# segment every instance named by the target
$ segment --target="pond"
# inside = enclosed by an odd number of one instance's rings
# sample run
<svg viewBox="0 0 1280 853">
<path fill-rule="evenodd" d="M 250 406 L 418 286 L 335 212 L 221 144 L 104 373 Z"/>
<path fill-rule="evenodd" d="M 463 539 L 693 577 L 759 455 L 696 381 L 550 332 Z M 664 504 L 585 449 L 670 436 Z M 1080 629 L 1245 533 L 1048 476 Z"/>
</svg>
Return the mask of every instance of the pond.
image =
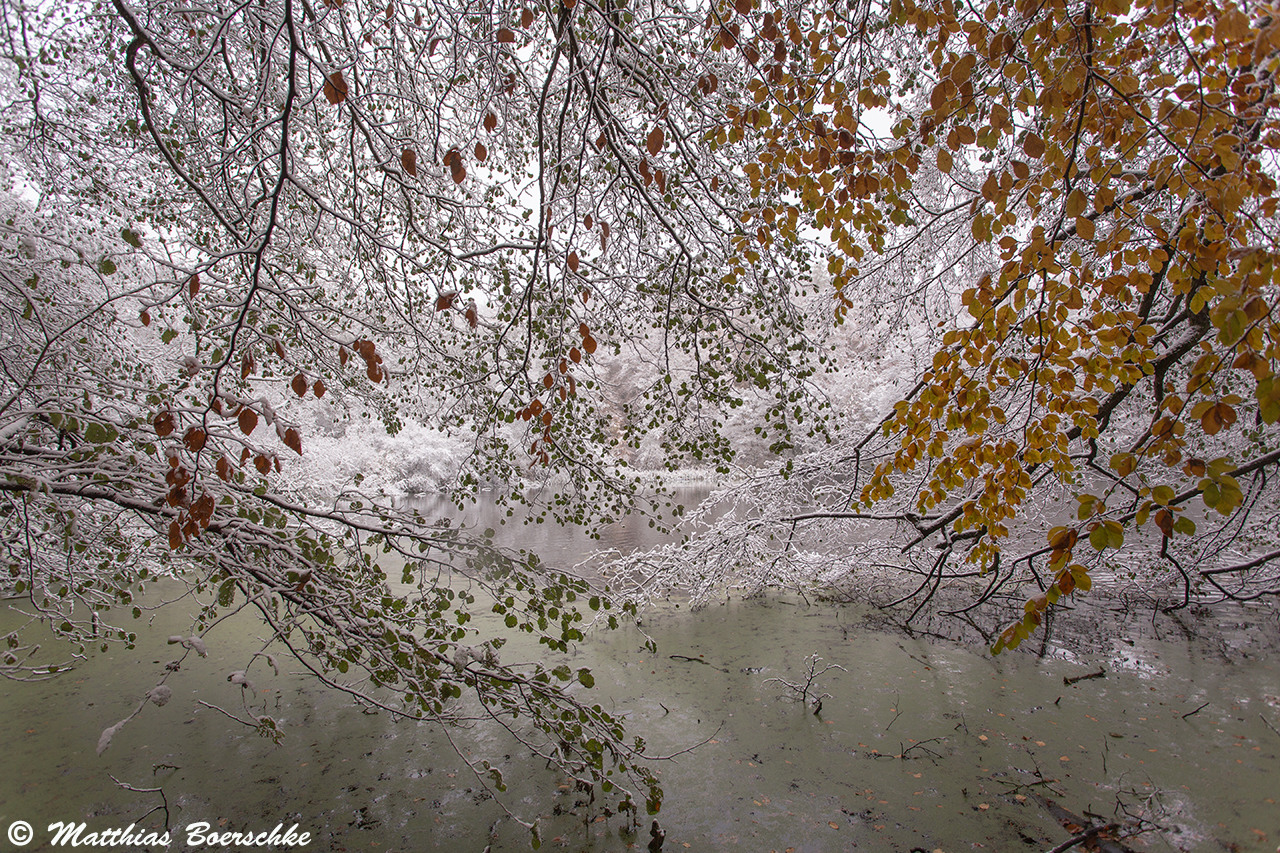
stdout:
<svg viewBox="0 0 1280 853">
<path fill-rule="evenodd" d="M 666 850 L 1048 850 L 1070 838 L 1062 814 L 1144 830 L 1123 843 L 1136 850 L 1277 850 L 1280 842 L 1280 625 L 1274 610 L 1232 608 L 1195 617 L 1214 630 L 1185 631 L 1167 615 L 1127 618 L 1096 605 L 1094 649 L 991 657 L 980 648 L 912 639 L 875 629 L 862 609 L 777 597 L 726 600 L 695 613 L 672 599 L 642 614 L 642 626 L 594 632 L 571 653 L 573 665 L 593 668 L 599 701 L 625 716 L 632 733 L 645 737 L 654 753 L 678 755 L 655 764 L 667 794 L 659 817 Z M 267 831 L 281 823 L 312 834 L 311 850 L 527 850 L 530 839 L 469 775 L 455 750 L 481 749 L 500 758 L 515 811 L 541 815 L 543 849 L 600 851 L 650 848 L 649 820 L 632 836 L 621 819 L 592 813 L 562 780 L 486 729 L 456 732 L 452 743 L 435 729 L 354 708 L 281 660 L 280 675 L 256 676 L 247 707 L 276 717 L 285 735 L 277 746 L 201 703 L 242 711 L 241 688 L 227 680 L 261 644 L 261 627 L 248 615 L 224 624 L 208 638 L 209 657 L 189 660 L 168 681 L 174 696 L 164 707 L 148 706 L 97 756 L 100 732 L 132 713 L 175 654 L 164 638 L 187 629 L 195 606 L 181 601 L 157 614 L 135 649 L 92 656 L 76 669 L 48 682 L 5 685 L 0 716 L 5 751 L 0 776 L 0 825 L 23 819 L 36 827 L 34 849 L 47 848 L 53 821 L 86 821 L 88 832 L 130 825 L 163 826 L 166 806 L 177 849 L 185 849 L 181 828 L 203 821 L 214 831 Z M 552 565 L 571 565 L 600 544 L 634 548 L 660 538 L 635 518 L 594 543 L 575 531 L 523 526 L 502 534 L 543 553 Z M 818 715 L 777 679 L 800 684 L 817 654 L 815 692 L 825 695 Z M 644 649 L 645 633 L 658 642 L 657 654 Z M 0 631 L 16 622 L 6 613 Z"/>
</svg>

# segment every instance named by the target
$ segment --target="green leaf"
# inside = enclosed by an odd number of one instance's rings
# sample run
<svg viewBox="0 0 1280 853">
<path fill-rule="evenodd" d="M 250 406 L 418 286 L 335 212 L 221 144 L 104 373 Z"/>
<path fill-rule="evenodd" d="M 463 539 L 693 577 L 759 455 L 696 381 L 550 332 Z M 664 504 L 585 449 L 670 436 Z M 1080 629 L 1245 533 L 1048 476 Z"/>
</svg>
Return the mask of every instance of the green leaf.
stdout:
<svg viewBox="0 0 1280 853">
<path fill-rule="evenodd" d="M 590 688 L 594 687 L 595 681 L 594 677 L 588 669 L 584 668 L 578 670 L 578 680 L 585 688 Z"/>
</svg>

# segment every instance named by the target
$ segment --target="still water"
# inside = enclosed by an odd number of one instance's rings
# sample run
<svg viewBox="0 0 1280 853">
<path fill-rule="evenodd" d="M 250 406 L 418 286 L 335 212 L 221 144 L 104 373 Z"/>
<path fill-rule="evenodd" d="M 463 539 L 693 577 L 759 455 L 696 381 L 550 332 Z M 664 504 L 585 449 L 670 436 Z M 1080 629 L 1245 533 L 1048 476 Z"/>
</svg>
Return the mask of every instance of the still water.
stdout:
<svg viewBox="0 0 1280 853">
<path fill-rule="evenodd" d="M 1276 851 L 1280 846 L 1280 627 L 1274 612 L 1233 609 L 1216 614 L 1217 631 L 1194 638 L 1163 616 L 1125 620 L 1099 607 L 1096 648 L 1070 654 L 988 656 L 979 648 L 910 639 L 870 628 L 863 611 L 784 597 L 726 601 L 694 613 L 672 600 L 643 614 L 642 630 L 659 643 L 654 655 L 636 626 L 592 633 L 571 655 L 572 664 L 594 669 L 597 700 L 621 713 L 656 754 L 689 751 L 655 765 L 667 793 L 660 816 L 666 850 L 830 851 L 1049 850 L 1072 836 L 1045 804 L 1048 799 L 1078 816 L 1145 831 L 1124 841 L 1132 850 Z M 137 824 L 163 827 L 166 807 L 176 849 L 186 849 L 181 828 L 199 821 L 225 831 L 269 831 L 279 823 L 312 833 L 309 850 L 528 850 L 529 838 L 475 782 L 447 739 L 429 727 L 360 711 L 281 662 L 281 673 L 255 672 L 252 692 L 227 681 L 261 645 L 261 628 L 248 616 L 224 624 L 208 638 L 208 658 L 189 658 L 167 681 L 174 695 L 164 707 L 149 705 L 97 756 L 99 734 L 132 712 L 175 656 L 165 637 L 188 632 L 195 606 L 180 602 L 158 614 L 133 651 L 114 649 L 49 682 L 5 685 L 0 704 L 0 828 L 21 819 L 37 828 L 31 849 L 47 849 L 50 822 L 85 821 L 89 831 Z M 649 821 L 633 836 L 619 819 L 588 814 L 558 777 L 488 730 L 457 732 L 456 748 L 496 755 L 510 786 L 508 802 L 517 813 L 541 816 L 543 849 L 593 851 L 649 849 Z M 642 519 L 632 519 L 593 542 L 578 532 L 537 525 L 499 534 L 543 554 L 553 566 L 572 566 L 594 547 L 638 547 L 660 539 Z M 806 659 L 816 653 L 831 669 L 815 685 L 826 697 L 817 716 L 773 679 L 803 680 Z M 198 701 L 238 712 L 270 713 L 286 735 L 277 746 Z M 482 508 L 469 520 L 486 527 L 497 520 L 497 509 Z M 0 614 L 0 631 L 15 624 L 11 614 Z M 1063 682 L 1102 669 L 1104 677 Z"/>
</svg>

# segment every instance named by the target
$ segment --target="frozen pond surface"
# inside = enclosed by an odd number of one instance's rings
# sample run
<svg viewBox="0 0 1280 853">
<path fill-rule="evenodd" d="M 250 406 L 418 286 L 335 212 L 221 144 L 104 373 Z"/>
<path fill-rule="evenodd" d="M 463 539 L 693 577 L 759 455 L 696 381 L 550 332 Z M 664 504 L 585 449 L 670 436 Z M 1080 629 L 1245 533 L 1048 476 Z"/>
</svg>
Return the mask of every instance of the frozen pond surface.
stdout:
<svg viewBox="0 0 1280 853">
<path fill-rule="evenodd" d="M 657 754 L 697 748 L 656 765 L 667 793 L 660 818 L 667 850 L 1049 850 L 1071 835 L 1046 807 L 1045 797 L 1077 815 L 1147 830 L 1124 841 L 1132 850 L 1276 851 L 1280 838 L 1280 630 L 1275 611 L 1230 609 L 1179 618 L 1188 627 L 1214 620 L 1216 631 L 1183 631 L 1172 617 L 1143 614 L 1127 622 L 1098 607 L 1093 647 L 1040 659 L 1018 652 L 993 659 L 980 648 L 914 640 L 870 628 L 858 609 L 779 598 L 721 603 L 693 614 L 673 601 L 643 615 L 643 629 L 659 643 L 654 655 L 636 627 L 593 633 L 572 654 L 573 665 L 593 668 L 599 701 L 619 711 Z M 280 675 L 255 669 L 247 706 L 278 719 L 286 736 L 278 747 L 196 700 L 242 713 L 241 689 L 226 680 L 260 645 L 260 627 L 246 613 L 208 637 L 209 658 L 190 657 L 168 680 L 174 698 L 164 707 L 149 706 L 120 732 L 101 758 L 95 753 L 100 732 L 132 712 L 175 654 L 164 638 L 189 628 L 189 603 L 160 613 L 132 651 L 115 649 L 50 682 L 5 685 L 0 733 L 5 746 L 0 783 L 0 823 L 26 819 L 37 828 L 33 849 L 47 849 L 48 823 L 84 819 L 90 830 L 163 823 L 160 794 L 124 791 L 110 777 L 138 788 L 162 788 L 175 829 L 201 820 L 226 830 L 268 831 L 280 822 L 312 833 L 311 850 L 527 850 L 529 834 L 503 816 L 437 730 L 360 711 L 283 663 Z M 500 761 L 517 812 L 542 815 L 543 849 L 600 851 L 649 848 L 648 819 L 633 837 L 618 818 L 591 817 L 559 778 L 486 729 L 457 733 L 457 749 L 482 748 Z M 817 717 L 772 679 L 803 680 L 806 657 L 841 666 L 817 679 L 826 697 Z M 578 537 L 539 527 L 519 533 L 529 546 L 566 561 L 587 545 Z M 619 544 L 642 544 L 650 531 L 627 529 Z M 1104 677 L 1063 682 L 1102 669 Z"/>
</svg>

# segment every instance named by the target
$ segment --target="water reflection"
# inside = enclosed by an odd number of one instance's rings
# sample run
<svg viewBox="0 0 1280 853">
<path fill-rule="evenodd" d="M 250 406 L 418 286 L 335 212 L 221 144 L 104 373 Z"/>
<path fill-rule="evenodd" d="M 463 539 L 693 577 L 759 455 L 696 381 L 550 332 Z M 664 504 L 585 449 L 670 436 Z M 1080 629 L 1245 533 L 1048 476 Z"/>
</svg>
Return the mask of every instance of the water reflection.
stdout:
<svg viewBox="0 0 1280 853">
<path fill-rule="evenodd" d="M 1214 642 L 1189 636 L 1163 615 L 1151 626 L 1112 624 L 1105 634 L 1133 641 L 1099 644 L 1095 654 L 1043 661 L 1018 653 L 992 659 L 976 648 L 906 639 L 867 628 L 861 611 L 777 597 L 715 605 L 693 615 L 673 601 L 644 615 L 644 630 L 659 643 L 656 655 L 635 626 L 591 634 L 568 658 L 595 671 L 598 701 L 621 713 L 656 753 L 677 754 L 657 765 L 668 795 L 660 816 L 669 850 L 1048 850 L 1069 837 L 1035 797 L 1041 795 L 1109 820 L 1140 813 L 1150 829 L 1137 842 L 1153 850 L 1273 849 L 1280 840 L 1276 779 L 1280 777 L 1280 684 L 1273 644 L 1225 659 Z M 257 688 L 244 692 L 226 680 L 260 647 L 261 628 L 246 613 L 208 637 L 209 658 L 189 658 L 168 682 L 175 694 L 166 707 L 147 707 L 99 758 L 94 751 L 100 731 L 130 714 L 175 654 L 163 638 L 188 629 L 192 605 L 159 612 L 136 650 L 95 655 L 66 677 L 42 684 L 8 686 L 0 700 L 0 822 L 85 820 L 98 829 L 144 820 L 159 796 L 124 791 L 110 777 L 141 787 L 163 787 L 175 826 L 201 820 L 230 829 L 269 829 L 280 821 L 314 832 L 317 850 L 527 850 L 529 840 L 467 772 L 454 751 L 482 750 L 500 760 L 515 809 L 541 816 L 547 849 L 612 851 L 646 847 L 649 835 L 628 836 L 621 821 L 587 809 L 580 794 L 498 732 L 479 727 L 456 732 L 452 742 L 430 727 L 361 712 L 299 672 L 252 672 Z M 641 516 L 625 519 L 592 539 L 585 531 L 502 522 L 506 510 L 490 504 L 463 512 L 439 501 L 417 499 L 422 513 L 496 529 L 501 544 L 539 551 L 554 567 L 573 567 L 594 547 L 632 548 L 662 541 Z M 830 695 L 817 716 L 769 678 L 800 678 L 805 657 L 814 653 L 846 670 L 828 672 L 816 686 Z M 234 724 L 200 701 L 238 712 L 271 713 L 286 735 L 279 747 Z M 1063 684 L 1104 666 L 1106 678 Z M 543 653 L 515 647 L 512 655 Z"/>
</svg>

